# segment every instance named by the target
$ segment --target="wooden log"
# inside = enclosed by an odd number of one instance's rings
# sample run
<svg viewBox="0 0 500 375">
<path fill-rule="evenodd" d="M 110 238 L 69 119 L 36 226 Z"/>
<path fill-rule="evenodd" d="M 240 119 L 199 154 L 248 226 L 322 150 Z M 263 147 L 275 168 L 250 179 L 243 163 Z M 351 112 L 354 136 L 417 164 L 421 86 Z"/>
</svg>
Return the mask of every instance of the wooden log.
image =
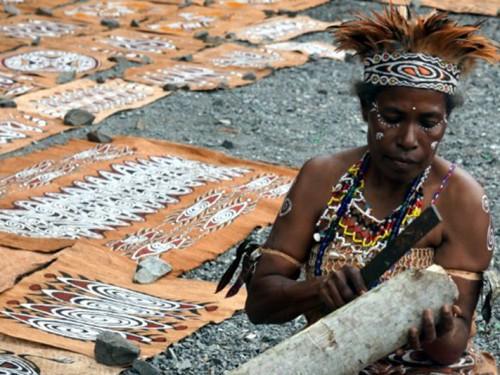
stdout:
<svg viewBox="0 0 500 375">
<path fill-rule="evenodd" d="M 436 320 L 443 304 L 451 304 L 458 296 L 456 285 L 441 267 L 434 265 L 424 270 L 407 271 L 400 274 L 332 313 L 290 338 L 253 359 L 230 373 L 231 375 L 254 374 L 280 374 L 349 375 L 356 374 L 368 365 L 402 347 L 407 341 L 408 330 L 413 326 L 420 326 L 422 311 L 427 308 L 432 309 Z"/>
</svg>

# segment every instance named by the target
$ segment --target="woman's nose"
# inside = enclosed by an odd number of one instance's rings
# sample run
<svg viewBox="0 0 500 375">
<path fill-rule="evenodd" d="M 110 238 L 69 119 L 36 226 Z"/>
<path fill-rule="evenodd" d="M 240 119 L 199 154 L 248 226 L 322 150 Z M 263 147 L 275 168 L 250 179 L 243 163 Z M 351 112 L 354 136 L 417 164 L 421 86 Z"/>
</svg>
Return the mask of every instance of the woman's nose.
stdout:
<svg viewBox="0 0 500 375">
<path fill-rule="evenodd" d="M 399 127 L 397 142 L 398 147 L 406 151 L 412 150 L 418 147 L 417 131 L 418 131 L 416 123 L 410 122 L 406 123 Z"/>
</svg>

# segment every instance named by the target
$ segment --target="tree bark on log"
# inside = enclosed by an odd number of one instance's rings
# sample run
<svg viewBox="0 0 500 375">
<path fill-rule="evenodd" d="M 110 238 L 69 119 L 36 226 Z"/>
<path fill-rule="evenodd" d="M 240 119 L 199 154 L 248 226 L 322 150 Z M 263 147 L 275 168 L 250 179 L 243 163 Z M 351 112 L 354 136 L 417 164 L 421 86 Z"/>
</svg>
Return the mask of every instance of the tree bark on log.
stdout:
<svg viewBox="0 0 500 375">
<path fill-rule="evenodd" d="M 290 338 L 253 359 L 230 373 L 232 375 L 261 374 L 351 375 L 357 373 L 370 364 L 402 347 L 407 341 L 408 330 L 413 326 L 420 326 L 422 311 L 427 308 L 432 309 L 436 320 L 443 304 L 451 304 L 458 296 L 456 285 L 441 267 L 434 265 L 424 270 L 415 270 L 403 272 L 327 316 Z"/>
</svg>

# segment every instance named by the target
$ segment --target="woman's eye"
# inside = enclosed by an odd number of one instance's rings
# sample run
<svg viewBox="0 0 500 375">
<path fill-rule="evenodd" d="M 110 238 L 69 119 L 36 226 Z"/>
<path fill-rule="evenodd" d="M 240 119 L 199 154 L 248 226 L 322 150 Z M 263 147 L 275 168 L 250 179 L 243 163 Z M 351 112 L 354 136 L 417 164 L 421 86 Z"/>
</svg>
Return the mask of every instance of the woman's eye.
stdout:
<svg viewBox="0 0 500 375">
<path fill-rule="evenodd" d="M 400 117 L 388 116 L 383 116 L 384 119 L 387 123 L 392 124 L 396 124 L 402 121 Z"/>
<path fill-rule="evenodd" d="M 437 121 L 422 121 L 420 125 L 424 128 L 427 129 L 431 129 L 437 126 L 440 123 Z"/>
</svg>

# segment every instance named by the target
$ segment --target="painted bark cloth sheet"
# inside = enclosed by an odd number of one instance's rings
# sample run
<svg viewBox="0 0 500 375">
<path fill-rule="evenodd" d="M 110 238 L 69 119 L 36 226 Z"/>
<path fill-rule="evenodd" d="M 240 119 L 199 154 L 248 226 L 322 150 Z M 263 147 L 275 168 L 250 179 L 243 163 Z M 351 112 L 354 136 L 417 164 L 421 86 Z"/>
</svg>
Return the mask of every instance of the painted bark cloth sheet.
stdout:
<svg viewBox="0 0 500 375">
<path fill-rule="evenodd" d="M 0 244 L 16 248 L 49 252 L 71 245 L 76 239 L 88 239 L 135 260 L 152 255 L 160 255 L 173 265 L 172 276 L 193 268 L 223 252 L 246 237 L 254 227 L 271 224 L 295 176 L 295 170 L 232 158 L 210 150 L 160 141 L 124 137 L 115 139 L 112 144 L 95 146 L 91 143 L 77 140 L 17 159 L 16 166 L 8 162 L 0 164 L 0 173 L 3 177 L 3 196 L 0 200 Z"/>
<path fill-rule="evenodd" d="M 0 255 L 2 270 L 0 273 L 0 293 L 14 286 L 16 283 L 22 276 L 32 272 L 42 267 L 55 258 L 53 254 L 37 253 L 30 251 L 26 251 L 15 249 L 10 249 L 0 246 Z"/>
<path fill-rule="evenodd" d="M 121 29 L 100 33 L 93 36 L 72 38 L 68 38 L 63 41 L 69 45 L 80 45 L 83 49 L 109 56 L 121 56 L 131 61 L 140 62 L 161 62 L 173 58 L 193 53 L 205 47 L 204 43 L 196 39 L 171 35 L 162 35 Z"/>
<path fill-rule="evenodd" d="M 140 346 L 142 356 L 150 356 L 162 351 L 169 345 L 187 336 L 208 323 L 219 323 L 231 316 L 244 305 L 245 293 L 226 300 L 222 295 L 214 294 L 215 284 L 209 282 L 181 279 L 163 279 L 150 286 L 133 284 L 130 276 L 134 272 L 135 264 L 128 259 L 104 250 L 96 249 L 86 242 L 79 242 L 74 247 L 64 250 L 50 266 L 25 278 L 14 287 L 0 295 L 0 332 L 6 335 L 80 353 L 92 357 L 96 336 L 103 331 L 116 332 Z"/>
<path fill-rule="evenodd" d="M 98 364 L 95 360 L 91 359 L 86 356 L 26 341 L 12 338 L 4 335 L 0 335 L 0 374 L 5 375 L 94 375 L 116 375 L 123 371 L 123 368 L 110 367 Z"/>
<path fill-rule="evenodd" d="M 51 81 L 40 77 L 28 74 L 24 74 L 15 72 L 0 71 L 0 97 L 12 98 L 45 88 L 49 87 L 53 84 Z"/>
<path fill-rule="evenodd" d="M 98 123 L 113 114 L 120 111 L 142 107 L 168 95 L 168 93 L 159 88 L 138 83 L 125 82 L 119 79 L 112 79 L 100 84 L 92 80 L 82 79 L 48 89 L 39 91 L 25 95 L 15 100 L 19 109 L 46 117 L 63 119 L 65 115 L 69 110 L 77 108 L 84 109 L 95 115 L 94 123 Z"/>
<path fill-rule="evenodd" d="M 23 147 L 33 142 L 47 137 L 54 134 L 67 130 L 60 120 L 51 120 L 24 112 L 17 109 L 3 108 L 0 112 L 0 155 Z M 2 185 L 0 181 L 0 196 L 1 198 Z M 2 76 L 0 74 L 0 81 Z M 1 162 L 3 164 L 7 162 Z"/>
<path fill-rule="evenodd" d="M 324 4 L 328 2 L 328 0 L 216 0 L 216 4 L 227 7 L 232 8 L 237 8 L 243 6 L 250 6 L 256 9 L 275 11 L 299 11 L 307 9 L 318 6 Z"/>
<path fill-rule="evenodd" d="M 294 51 L 302 53 L 309 57 L 314 55 L 323 58 L 328 58 L 328 59 L 344 61 L 346 57 L 346 51 L 338 51 L 334 45 L 323 42 L 317 41 L 306 42 L 302 42 L 286 41 L 288 42 L 283 42 L 268 44 L 264 46 L 266 49 L 282 51 Z"/>
<path fill-rule="evenodd" d="M 458 13 L 464 13 L 479 14 L 491 16 L 495 16 L 499 15 L 500 9 L 500 0 L 424 0 L 419 1 L 420 6 L 430 7 L 442 10 Z M 407 0 L 393 0 L 392 3 L 396 5 L 409 5 L 411 1 Z M 378 0 L 385 3 L 389 3 L 389 0 Z"/>
</svg>

